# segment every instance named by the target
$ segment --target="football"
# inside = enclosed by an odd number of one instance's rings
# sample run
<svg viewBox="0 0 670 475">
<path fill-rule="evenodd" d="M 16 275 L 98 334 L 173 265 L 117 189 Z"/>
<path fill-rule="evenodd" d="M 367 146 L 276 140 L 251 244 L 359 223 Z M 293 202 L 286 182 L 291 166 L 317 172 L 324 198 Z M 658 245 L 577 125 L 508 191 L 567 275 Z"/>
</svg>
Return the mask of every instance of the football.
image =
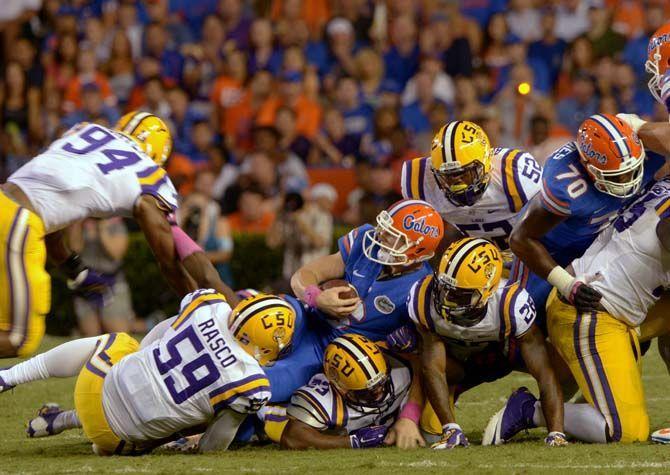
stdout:
<svg viewBox="0 0 670 475">
<path fill-rule="evenodd" d="M 350 284 L 350 283 L 343 279 L 334 279 L 321 283 L 319 286 L 321 290 L 325 290 L 336 287 L 347 287 L 350 289 L 347 291 L 342 291 L 338 294 L 340 299 L 352 299 L 358 297 L 358 294 L 354 286 Z"/>
</svg>

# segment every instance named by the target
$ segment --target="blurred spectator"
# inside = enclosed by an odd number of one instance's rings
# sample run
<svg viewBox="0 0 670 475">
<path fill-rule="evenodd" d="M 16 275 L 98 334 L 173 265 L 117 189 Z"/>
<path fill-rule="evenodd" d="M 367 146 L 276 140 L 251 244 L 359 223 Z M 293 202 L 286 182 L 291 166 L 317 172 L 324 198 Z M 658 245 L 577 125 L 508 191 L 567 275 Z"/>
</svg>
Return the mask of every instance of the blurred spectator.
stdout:
<svg viewBox="0 0 670 475">
<path fill-rule="evenodd" d="M 239 120 L 238 107 L 244 99 L 245 93 L 244 87 L 247 79 L 247 71 L 246 58 L 242 52 L 235 50 L 230 52 L 227 56 L 222 75 L 218 77 L 214 83 L 211 95 L 211 101 L 214 107 L 214 111 L 220 125 L 220 130 L 223 135 L 229 133 L 233 136 L 236 129 L 235 121 Z"/>
<path fill-rule="evenodd" d="M 330 184 L 319 183 L 310 188 L 304 206 L 302 197 L 298 194 L 290 194 L 285 197 L 283 205 L 266 237 L 267 245 L 272 248 L 284 246 L 282 274 L 282 281 L 272 286 L 280 291 L 290 291 L 289 283 L 292 276 L 303 265 L 319 257 L 328 255 L 331 251 L 333 236 L 333 222 L 332 209 L 338 194 Z"/>
<path fill-rule="evenodd" d="M 254 129 L 253 134 L 253 142 L 257 151 L 264 153 L 271 158 L 273 164 L 277 171 L 281 191 L 289 191 L 288 188 L 298 186 L 300 190 L 308 185 L 309 180 L 304 163 L 291 151 L 280 147 L 280 137 L 279 132 L 275 127 L 269 126 L 259 126 Z M 295 189 L 291 191 L 300 191 Z"/>
<path fill-rule="evenodd" d="M 230 227 L 227 219 L 221 215 L 221 209 L 213 198 L 214 185 L 216 177 L 213 172 L 208 169 L 203 169 L 197 173 L 193 191 L 184 201 L 180 207 L 178 214 L 178 221 L 182 229 L 203 248 L 208 258 L 214 265 L 223 281 L 230 286 L 233 286 L 233 280 L 229 262 L 232 256 L 233 244 Z"/>
<path fill-rule="evenodd" d="M 618 112 L 632 113 L 647 118 L 652 118 L 655 101 L 646 88 L 642 89 L 638 87 L 637 81 L 632 66 L 622 63 L 618 63 L 615 68 L 615 72 L 613 76 L 615 83 L 616 97 L 618 97 Z"/>
<path fill-rule="evenodd" d="M 282 74 L 278 97 L 271 97 L 263 104 L 258 112 L 257 119 L 257 124 L 265 126 L 274 124 L 276 116 L 276 112 L 279 107 L 284 106 L 290 107 L 296 114 L 296 125 L 297 131 L 309 138 L 313 137 L 318 129 L 321 119 L 321 108 L 319 104 L 306 97 L 303 93 L 303 77 L 301 73 L 297 71 L 286 71 Z"/>
<path fill-rule="evenodd" d="M 346 223 L 356 226 L 366 223 L 375 223 L 376 216 L 383 210 L 403 197 L 396 190 L 395 175 L 387 160 L 383 158 L 376 158 L 367 163 L 359 165 L 357 172 L 359 179 L 360 189 L 354 191 L 348 199 L 349 203 L 349 208 L 345 217 Z"/>
<path fill-rule="evenodd" d="M 589 1 L 596 1 L 594 0 L 557 0 L 556 25 L 556 35 L 563 40 L 570 42 L 587 31 L 590 25 L 589 18 Z"/>
<path fill-rule="evenodd" d="M 460 5 L 461 11 L 466 15 L 476 20 L 482 27 L 487 25 L 492 14 L 503 11 L 506 6 L 506 0 L 460 0 Z"/>
<path fill-rule="evenodd" d="M 536 160 L 540 165 L 544 165 L 544 163 L 551 153 L 569 141 L 570 138 L 562 135 L 556 136 L 550 136 L 551 128 L 550 120 L 542 115 L 535 115 L 531 118 L 530 127 L 530 139 L 527 150 Z"/>
<path fill-rule="evenodd" d="M 219 5 L 219 12 L 223 21 L 223 25 L 226 32 L 226 40 L 234 44 L 235 48 L 246 49 L 249 43 L 249 32 L 251 24 L 251 20 L 243 15 L 243 6 L 241 0 L 220 0 Z"/>
<path fill-rule="evenodd" d="M 642 82 L 646 80 L 645 63 L 647 59 L 647 53 L 648 43 L 651 36 L 665 21 L 662 5 L 647 4 L 644 9 L 644 23 L 643 30 L 637 33 L 633 38 L 629 40 L 624 48 L 622 56 L 623 60 L 628 63 L 634 68 L 638 81 Z"/>
<path fill-rule="evenodd" d="M 111 89 L 121 105 L 125 105 L 129 99 L 135 82 L 134 67 L 130 42 L 127 36 L 124 32 L 119 30 L 112 36 L 111 49 L 109 59 L 104 69 L 109 79 Z"/>
<path fill-rule="evenodd" d="M 430 111 L 434 104 L 440 101 L 434 96 L 433 89 L 434 80 L 428 71 L 420 71 L 414 78 L 417 92 L 416 101 L 402 107 L 400 114 L 400 120 L 402 127 L 415 136 L 422 134 L 431 132 L 431 127 L 429 117 Z"/>
<path fill-rule="evenodd" d="M 175 85 L 181 81 L 184 60 L 180 53 L 175 50 L 168 48 L 168 32 L 165 26 L 158 22 L 153 22 L 146 26 L 144 35 L 145 51 L 146 56 L 152 57 L 160 63 L 160 75 L 164 83 Z"/>
<path fill-rule="evenodd" d="M 152 23 L 158 23 L 166 29 L 167 33 L 169 47 L 174 49 L 183 44 L 193 41 L 193 35 L 187 25 L 180 21 L 180 15 L 170 12 L 169 4 L 169 0 L 152 0 L 145 3 L 148 17 Z"/>
<path fill-rule="evenodd" d="M 613 56 L 618 53 L 624 48 L 626 40 L 624 36 L 614 31 L 611 26 L 611 14 L 609 10 L 601 7 L 591 7 L 589 10 L 589 21 L 590 25 L 586 34 L 592 44 L 595 57 L 609 56 Z"/>
<path fill-rule="evenodd" d="M 210 14 L 205 17 L 202 28 L 200 42 L 183 45 L 181 51 L 185 59 L 182 81 L 182 85 L 188 92 L 191 97 L 205 103 L 209 102 L 213 84 L 221 69 L 222 60 L 224 57 L 222 53 L 224 46 L 226 32 L 221 18 L 217 15 Z"/>
<path fill-rule="evenodd" d="M 455 107 L 454 116 L 464 120 L 472 120 L 473 117 L 480 115 L 482 106 L 477 95 L 475 84 L 471 79 L 462 77 L 455 80 Z"/>
<path fill-rule="evenodd" d="M 312 142 L 303 135 L 298 133 L 296 127 L 296 115 L 294 111 L 287 107 L 281 107 L 277 110 L 276 117 L 276 128 L 280 135 L 280 141 L 279 145 L 281 149 L 289 151 L 293 153 L 300 158 L 303 162 L 307 162 L 310 151 L 312 147 Z"/>
<path fill-rule="evenodd" d="M 572 133 L 576 133 L 581 122 L 598 111 L 598 100 L 594 94 L 595 90 L 592 78 L 584 73 L 580 73 L 573 79 L 572 86 L 572 94 L 568 97 L 558 102 L 557 106 L 558 121 Z"/>
<path fill-rule="evenodd" d="M 193 152 L 192 131 L 195 122 L 204 120 L 203 115 L 195 109 L 189 101 L 189 97 L 185 91 L 178 87 L 174 87 L 168 90 L 166 99 L 170 110 L 169 119 L 172 125 L 172 130 L 174 147 L 174 151 L 181 154 L 189 155 Z"/>
<path fill-rule="evenodd" d="M 337 77 L 343 75 L 354 75 L 356 72 L 356 65 L 354 56 L 356 44 L 355 43 L 355 33 L 352 25 L 350 21 L 341 17 L 336 17 L 327 24 L 326 31 L 326 38 L 328 55 L 325 62 L 321 67 L 327 74 L 333 77 Z M 328 89 L 328 83 L 324 86 Z"/>
<path fill-rule="evenodd" d="M 322 164 L 351 166 L 355 160 L 359 153 L 361 144 L 361 137 L 347 133 L 343 116 L 336 108 L 328 108 L 324 115 L 324 122 L 322 131 L 315 136 L 314 141 L 315 146 L 312 150 L 309 157 L 309 163 L 317 165 Z M 325 160 L 320 159 L 322 153 Z"/>
<path fill-rule="evenodd" d="M 107 126 L 113 126 L 120 117 L 119 113 L 117 109 L 106 104 L 103 100 L 99 86 L 95 83 L 89 83 L 83 86 L 81 93 L 81 106 L 69 114 L 62 121 L 68 128 L 80 122 L 95 122 Z"/>
<path fill-rule="evenodd" d="M 248 69 L 250 74 L 254 74 L 257 70 L 266 70 L 276 76 L 281 70 L 283 58 L 281 50 L 275 48 L 273 44 L 273 36 L 272 25 L 269 20 L 262 18 L 258 18 L 251 24 L 250 37 L 250 42 L 251 46 L 248 61 Z"/>
<path fill-rule="evenodd" d="M 237 232 L 258 233 L 265 234 L 270 228 L 275 218 L 273 212 L 267 209 L 264 205 L 264 196 L 261 190 L 256 186 L 250 185 L 241 190 L 237 203 L 238 210 L 227 217 L 232 231 Z"/>
<path fill-rule="evenodd" d="M 553 86 L 556 82 L 562 65 L 567 43 L 563 40 L 557 37 L 555 33 L 556 18 L 554 10 L 548 8 L 543 10 L 541 18 L 541 38 L 529 45 L 528 52 L 528 58 L 539 62 L 543 62 L 548 71 L 549 79 L 549 83 Z"/>
<path fill-rule="evenodd" d="M 385 78 L 395 83 L 402 89 L 409 79 L 418 71 L 420 51 L 417 39 L 417 31 L 416 26 L 411 17 L 405 16 L 401 16 L 394 19 L 391 26 L 391 48 L 384 54 L 385 72 Z"/>
<path fill-rule="evenodd" d="M 106 305 L 101 307 L 81 297 L 74 297 L 74 308 L 81 334 L 86 337 L 115 332 L 142 332 L 146 330 L 144 322 L 136 320 L 132 305 L 131 292 L 122 270 L 122 264 L 128 248 L 128 237 L 127 230 L 122 218 L 116 217 L 110 219 L 100 220 L 90 219 L 68 228 L 68 239 L 70 247 L 80 255 L 85 265 L 104 275 L 114 282 L 112 288 L 113 293 Z"/>
<path fill-rule="evenodd" d="M 379 105 L 379 94 L 381 89 L 384 76 L 384 64 L 380 55 L 372 49 L 365 48 L 358 51 L 355 57 L 356 69 L 355 76 L 360 84 L 362 99 L 363 103 L 374 108 Z"/>
<path fill-rule="evenodd" d="M 68 113 L 82 107 L 82 93 L 83 87 L 87 84 L 95 84 L 99 89 L 101 95 L 105 103 L 110 106 L 116 106 L 116 99 L 113 94 L 108 80 L 105 76 L 97 70 L 97 66 L 95 54 L 91 49 L 83 49 L 79 51 L 77 65 L 77 75 L 70 80 L 65 92 L 63 103 L 63 110 Z"/>
<path fill-rule="evenodd" d="M 507 12 L 506 19 L 511 33 L 522 39 L 524 42 L 528 42 L 538 40 L 541 34 L 541 29 L 540 25 L 541 19 L 541 14 L 534 6 L 532 0 L 510 0 L 510 11 Z"/>
<path fill-rule="evenodd" d="M 214 143 L 215 138 L 214 133 L 208 121 L 203 119 L 194 121 L 192 128 L 190 140 L 191 150 L 188 157 L 197 167 L 205 167 L 209 158 L 209 149 Z"/>
<path fill-rule="evenodd" d="M 170 117 L 170 107 L 166 97 L 164 84 L 159 76 L 152 76 L 145 81 L 143 89 L 143 103 L 137 108 L 160 117 Z"/>
<path fill-rule="evenodd" d="M 360 139 L 365 135 L 371 133 L 372 129 L 372 124 L 373 110 L 369 105 L 360 103 L 360 93 L 357 82 L 353 77 L 347 76 L 343 76 L 338 79 L 335 94 L 335 102 L 344 119 L 345 129 L 346 133 L 356 136 Z"/>
<path fill-rule="evenodd" d="M 420 64 L 420 71 L 427 73 L 430 77 L 432 81 L 432 95 L 440 101 L 448 105 L 453 105 L 455 98 L 455 87 L 452 79 L 444 72 L 440 57 L 435 55 L 428 55 L 423 58 Z M 401 100 L 403 105 L 408 105 L 414 103 L 417 99 L 419 94 L 417 90 L 417 75 L 409 80 L 403 92 Z"/>
<path fill-rule="evenodd" d="M 125 2 L 119 2 L 117 16 L 119 29 L 125 32 L 130 41 L 133 58 L 136 59 L 141 56 L 142 48 L 143 27 L 138 18 L 136 3 L 124 1 Z"/>
</svg>

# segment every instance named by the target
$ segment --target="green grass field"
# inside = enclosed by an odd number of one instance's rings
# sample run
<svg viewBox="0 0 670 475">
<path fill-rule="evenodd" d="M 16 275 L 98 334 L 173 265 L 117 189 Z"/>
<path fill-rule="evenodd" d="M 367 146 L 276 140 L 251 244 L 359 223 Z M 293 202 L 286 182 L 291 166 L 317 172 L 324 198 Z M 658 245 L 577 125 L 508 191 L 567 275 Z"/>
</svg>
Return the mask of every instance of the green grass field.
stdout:
<svg viewBox="0 0 670 475">
<path fill-rule="evenodd" d="M 25 423 L 43 402 L 58 402 L 63 407 L 72 407 L 74 379 L 33 383 L 0 395 L 0 473 L 102 473 L 334 473 L 360 474 L 369 473 L 445 473 L 450 470 L 464 470 L 468 473 L 500 473 L 579 472 L 602 473 L 621 472 L 668 473 L 670 469 L 670 447 L 651 444 L 638 444 L 630 446 L 601 446 L 573 443 L 569 447 L 550 449 L 542 446 L 542 431 L 533 431 L 518 442 L 502 447 L 478 447 L 482 431 L 489 417 L 500 407 L 511 390 L 519 385 L 529 385 L 536 393 L 536 387 L 530 378 L 522 374 L 515 373 L 502 381 L 484 386 L 465 394 L 459 402 L 457 415 L 473 446 L 448 452 L 433 452 L 427 449 L 404 452 L 393 448 L 369 450 L 283 452 L 270 447 L 245 449 L 207 456 L 160 453 L 139 457 L 100 458 L 93 455 L 81 431 L 71 431 L 48 439 L 27 439 L 24 431 Z M 669 396 L 667 389 L 670 381 L 654 345 L 644 361 L 644 378 L 652 429 L 670 425 Z M 62 339 L 48 338 L 43 345 L 44 350 L 62 341 Z"/>
</svg>

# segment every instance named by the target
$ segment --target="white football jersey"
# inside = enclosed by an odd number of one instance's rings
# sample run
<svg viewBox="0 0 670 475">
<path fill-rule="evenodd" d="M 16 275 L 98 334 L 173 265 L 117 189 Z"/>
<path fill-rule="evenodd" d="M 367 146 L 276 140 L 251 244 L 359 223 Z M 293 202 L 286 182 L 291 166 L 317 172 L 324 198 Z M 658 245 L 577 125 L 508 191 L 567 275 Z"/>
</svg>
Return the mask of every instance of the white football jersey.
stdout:
<svg viewBox="0 0 670 475">
<path fill-rule="evenodd" d="M 27 196 L 44 223 L 47 234 L 89 217 L 102 218 L 114 216 L 131 217 L 135 203 L 141 195 L 148 194 L 157 198 L 170 211 L 176 209 L 178 196 L 164 169 L 158 166 L 129 138 L 116 131 L 96 124 L 84 123 L 75 126 L 62 137 L 51 144 L 48 149 L 31 160 L 9 177 L 8 181 L 18 186 Z"/>
<path fill-rule="evenodd" d="M 239 346 L 226 325 L 231 309 L 222 296 L 213 290 L 201 290 L 188 295 L 182 300 L 180 313 L 162 337 L 145 348 L 124 358 L 112 368 L 105 378 L 103 389 L 103 408 L 110 427 L 119 438 L 137 445 L 166 438 L 181 430 L 209 422 L 221 411 L 228 408 L 241 413 L 256 413 L 271 397 L 268 380 L 258 363 Z"/>
<path fill-rule="evenodd" d="M 527 202 L 540 190 L 541 175 L 542 171 L 541 167 L 529 153 L 515 149 L 497 148 L 493 150 L 490 183 L 482 196 L 473 206 L 457 206 L 450 201 L 439 187 L 432 171 L 430 157 L 419 158 L 405 162 L 402 167 L 401 189 L 404 198 L 425 200 L 437 209 L 444 221 L 459 229 L 466 236 L 487 238 L 493 241 L 503 250 L 509 249 L 508 239 L 520 211 Z"/>
<path fill-rule="evenodd" d="M 287 410 L 288 415 L 320 431 L 327 431 L 337 434 L 346 434 L 358 429 L 375 425 L 385 425 L 389 427 L 393 424 L 409 392 L 412 376 L 409 367 L 399 360 L 390 356 L 386 355 L 390 371 L 391 391 L 379 407 L 351 406 L 330 383 L 324 374 L 318 374 L 313 377 L 308 384 L 295 391 Z"/>
<path fill-rule="evenodd" d="M 580 258 L 573 261 L 572 266 L 576 276 L 583 279 L 603 295 L 601 302 L 612 316 L 634 327 L 640 325 L 646 317 L 648 311 L 660 297 L 664 289 L 670 287 L 670 254 L 664 251 L 656 234 L 656 226 L 660 220 L 670 216 L 670 181 L 664 180 L 654 184 L 651 190 L 623 211 L 613 224 L 603 231 Z"/>
<path fill-rule="evenodd" d="M 432 274 L 415 283 L 410 292 L 408 304 L 409 314 L 412 321 L 422 329 L 442 336 L 446 341 L 452 356 L 462 361 L 488 347 L 491 342 L 502 342 L 507 353 L 510 337 L 518 338 L 524 335 L 531 327 L 536 317 L 536 310 L 533 300 L 526 290 L 520 287 L 518 283 L 508 283 L 505 279 L 501 280 L 498 290 L 492 295 L 487 304 L 486 316 L 478 324 L 467 328 L 456 325 L 442 318 L 433 305 L 432 296 L 435 284 Z"/>
</svg>

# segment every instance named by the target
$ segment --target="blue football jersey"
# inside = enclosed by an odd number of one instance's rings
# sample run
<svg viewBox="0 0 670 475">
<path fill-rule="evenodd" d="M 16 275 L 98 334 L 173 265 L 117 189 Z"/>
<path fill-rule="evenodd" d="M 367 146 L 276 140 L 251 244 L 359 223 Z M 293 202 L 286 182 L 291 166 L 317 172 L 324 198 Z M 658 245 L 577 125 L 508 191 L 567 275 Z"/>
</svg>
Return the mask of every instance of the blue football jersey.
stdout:
<svg viewBox="0 0 670 475">
<path fill-rule="evenodd" d="M 413 284 L 424 277 L 433 273 L 431 268 L 426 262 L 413 271 L 389 277 L 381 277 L 384 266 L 367 258 L 363 251 L 364 236 L 368 231 L 373 232 L 375 228 L 367 224 L 353 230 L 339 240 L 338 247 L 345 264 L 345 279 L 355 287 L 363 305 L 348 318 L 341 320 L 335 320 L 317 310 L 313 311 L 316 316 L 329 324 L 331 329 L 328 339 L 330 340 L 343 334 L 353 332 L 364 336 L 374 341 L 385 341 L 387 335 L 402 326 L 409 323 L 407 307 L 407 297 Z"/>
<path fill-rule="evenodd" d="M 541 241 L 552 256 L 561 266 L 566 266 L 575 258 L 580 257 L 601 231 L 612 223 L 620 209 L 636 198 L 620 199 L 597 190 L 582 163 L 575 142 L 571 142 L 557 150 L 547 159 L 542 173 L 541 202 L 545 209 L 566 219 L 542 237 Z M 655 174 L 665 163 L 664 157 L 652 152 L 647 152 L 647 158 L 645 162 L 642 189 L 646 188 L 654 179 Z"/>
</svg>

